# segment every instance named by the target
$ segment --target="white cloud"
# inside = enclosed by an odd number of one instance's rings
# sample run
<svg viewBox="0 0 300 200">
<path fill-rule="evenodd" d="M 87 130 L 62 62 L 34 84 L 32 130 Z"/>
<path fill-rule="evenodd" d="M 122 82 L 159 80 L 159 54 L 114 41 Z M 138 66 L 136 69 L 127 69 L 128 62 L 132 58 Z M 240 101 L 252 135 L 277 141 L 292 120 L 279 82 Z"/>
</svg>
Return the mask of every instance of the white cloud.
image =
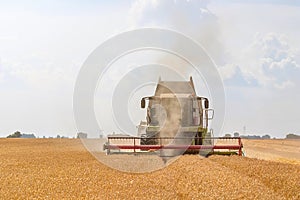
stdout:
<svg viewBox="0 0 300 200">
<path fill-rule="evenodd" d="M 281 90 L 295 86 L 296 85 L 292 82 L 288 80 L 283 82 L 282 82 L 278 84 L 276 82 L 274 86 L 279 89 L 283 89 Z"/>
<path fill-rule="evenodd" d="M 224 62 L 219 68 L 225 83 L 226 97 L 226 110 L 227 114 L 224 127 L 224 131 L 232 132 L 236 131 L 243 132 L 243 126 L 247 127 L 247 134 L 269 134 L 276 137 L 282 137 L 289 132 L 299 133 L 299 100 L 300 76 L 299 67 L 300 59 L 299 52 L 300 40 L 299 35 L 300 29 L 297 25 L 300 21 L 300 7 L 296 6 L 269 4 L 257 4 L 256 2 L 240 3 L 235 2 L 231 3 L 228 2 L 224 3 L 214 1 L 208 6 L 217 17 L 222 31 L 222 41 L 225 47 Z"/>
<path fill-rule="evenodd" d="M 1 56 L 0 59 L 0 84 L 2 82 L 4 78 L 4 74 L 3 70 Z"/>
<path fill-rule="evenodd" d="M 207 8 L 208 1 L 190 0 L 181 0 L 183 1 L 169 0 L 160 1 L 154 0 L 138 0 L 133 3 L 130 12 L 129 21 L 132 26 L 136 26 L 145 25 L 147 26 L 152 25 L 175 28 L 185 25 L 184 28 L 190 29 L 194 27 L 193 29 L 197 29 L 197 26 L 195 26 L 194 22 L 199 22 L 201 18 L 214 16 Z M 189 24 L 191 26 L 185 26 Z"/>
<path fill-rule="evenodd" d="M 182 0 L 178 1 L 174 0 L 165 0 L 161 1 L 151 0 L 139 0 L 134 2 L 130 11 L 129 20 L 130 26 L 134 28 L 139 27 L 159 27 L 174 30 L 184 34 L 195 40 L 203 46 L 209 55 L 213 58 L 216 63 L 220 63 L 222 58 L 221 54 L 223 49 L 220 37 L 220 31 L 217 17 L 207 8 L 209 1 L 205 0 Z"/>
<path fill-rule="evenodd" d="M 235 64 L 227 64 L 225 65 L 218 68 L 220 69 L 218 69 L 220 73 L 221 77 L 222 75 L 223 80 L 226 80 L 231 78 L 235 75 L 236 71 L 236 69 L 239 67 Z"/>
<path fill-rule="evenodd" d="M 232 84 L 240 84 L 244 86 L 250 85 L 257 86 L 279 88 L 278 86 L 283 87 L 292 87 L 294 84 L 282 84 L 287 81 L 294 82 L 286 71 L 288 69 L 298 68 L 297 57 L 300 57 L 296 49 L 291 47 L 287 38 L 284 34 L 279 34 L 271 32 L 263 33 L 259 33 L 255 35 L 252 41 L 248 40 L 243 41 L 244 46 L 236 51 L 231 51 L 230 47 L 226 53 L 222 43 L 228 38 L 222 38 L 222 33 L 219 24 L 219 18 L 208 9 L 208 1 L 178 1 L 172 0 L 160 1 L 145 1 L 141 0 L 135 2 L 131 8 L 130 23 L 133 27 L 146 26 L 155 26 L 173 29 L 184 33 L 195 39 L 204 46 L 214 61 L 221 67 L 219 68 L 224 80 L 234 78 L 234 81 L 228 81 Z"/>
<path fill-rule="evenodd" d="M 79 63 L 68 62 L 66 61 L 64 62 L 53 59 L 51 59 L 49 55 L 45 56 L 40 54 L 33 54 L 31 55 L 25 55 L 22 57 L 6 59 L 3 59 L 2 64 L 0 64 L 0 73 L 2 76 L 2 80 L 6 81 L 7 85 L 12 84 L 13 80 L 14 82 L 20 81 L 24 84 L 28 86 L 33 90 L 38 89 L 43 89 L 47 90 L 51 89 L 56 90 L 64 89 L 68 88 L 71 89 L 75 80 L 77 71 L 80 65 Z"/>
<path fill-rule="evenodd" d="M 1 100 L 0 107 L 0 120 L 2 125 L 0 128 L 0 137 L 8 134 L 16 129 L 23 131 L 32 131 L 37 134 L 55 135 L 60 134 L 72 136 L 75 134 L 76 128 L 73 122 L 73 116 L 72 105 L 74 85 L 79 68 L 92 50 L 96 48 L 103 41 L 117 31 L 124 29 L 126 20 L 127 8 L 122 4 L 111 4 L 95 3 L 94 6 L 83 3 L 62 3 L 66 6 L 61 6 L 60 2 L 51 2 L 49 7 L 46 2 L 35 3 L 31 2 L 25 4 L 26 9 L 22 6 L 9 3 L 9 7 L 5 7 L 1 2 L 0 11 L 0 55 L 1 59 L 0 66 L 0 96 Z M 112 7 L 114 10 L 117 14 L 111 12 Z M 93 7 L 87 10 L 86 7 Z"/>
<path fill-rule="evenodd" d="M 263 34 L 257 33 L 254 38 L 250 45 L 246 48 L 240 54 L 235 54 L 231 60 L 232 64 L 227 64 L 220 68 L 220 70 L 224 80 L 232 78 L 235 74 L 237 66 L 241 69 L 241 74 L 246 80 L 253 79 L 257 81 L 260 86 L 267 87 L 273 87 L 278 89 L 282 89 L 294 86 L 293 82 L 297 80 L 294 75 L 296 74 L 300 74 L 300 68 L 295 58 L 300 56 L 298 50 L 290 46 L 287 39 L 284 35 L 280 34 L 272 33 Z"/>
</svg>

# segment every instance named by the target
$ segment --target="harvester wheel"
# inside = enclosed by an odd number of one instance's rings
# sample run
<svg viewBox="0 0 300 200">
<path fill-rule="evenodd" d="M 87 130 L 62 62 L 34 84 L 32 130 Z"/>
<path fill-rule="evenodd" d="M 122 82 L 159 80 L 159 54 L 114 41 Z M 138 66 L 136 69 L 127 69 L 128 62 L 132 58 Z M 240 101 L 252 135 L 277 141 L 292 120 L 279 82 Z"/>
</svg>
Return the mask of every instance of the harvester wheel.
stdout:
<svg viewBox="0 0 300 200">
<path fill-rule="evenodd" d="M 147 145 L 147 138 L 146 134 L 142 134 L 141 136 L 140 145 Z"/>
<path fill-rule="evenodd" d="M 196 135 L 195 141 L 195 145 L 202 145 L 202 139 L 201 136 L 202 138 L 202 133 L 200 132 L 199 131 Z"/>
</svg>

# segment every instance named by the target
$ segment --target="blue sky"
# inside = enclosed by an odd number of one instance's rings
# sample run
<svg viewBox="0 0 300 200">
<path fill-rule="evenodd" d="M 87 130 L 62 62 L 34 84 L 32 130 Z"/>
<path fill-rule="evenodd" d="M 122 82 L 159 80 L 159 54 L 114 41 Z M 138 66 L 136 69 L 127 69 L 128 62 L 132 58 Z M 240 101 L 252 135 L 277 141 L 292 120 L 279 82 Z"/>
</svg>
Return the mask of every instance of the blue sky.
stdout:
<svg viewBox="0 0 300 200">
<path fill-rule="evenodd" d="M 68 136 L 74 136 L 77 132 L 73 117 L 72 99 L 75 81 L 81 65 L 92 51 L 106 39 L 121 32 L 141 27 L 159 27 L 177 30 L 191 37 L 203 45 L 217 65 L 225 84 L 226 102 L 226 118 L 224 124 L 224 133 L 238 131 L 243 134 L 243 127 L 246 126 L 246 134 L 268 134 L 278 137 L 284 137 L 287 132 L 300 133 L 298 124 L 300 119 L 298 102 L 300 102 L 299 87 L 300 47 L 300 10 L 299 1 L 225 1 L 180 1 L 116 1 L 109 1 L 30 1 L 0 1 L 0 137 L 10 134 L 17 130 L 28 133 L 34 133 L 39 136 L 48 135 L 54 136 L 58 134 Z M 115 129 L 112 121 L 107 121 L 107 133 Z M 130 112 L 137 116 L 134 120 L 143 115 L 140 110 Z M 102 114 L 97 114 L 99 121 L 104 120 Z M 98 110 L 96 105 L 95 113 L 103 113 Z"/>
</svg>

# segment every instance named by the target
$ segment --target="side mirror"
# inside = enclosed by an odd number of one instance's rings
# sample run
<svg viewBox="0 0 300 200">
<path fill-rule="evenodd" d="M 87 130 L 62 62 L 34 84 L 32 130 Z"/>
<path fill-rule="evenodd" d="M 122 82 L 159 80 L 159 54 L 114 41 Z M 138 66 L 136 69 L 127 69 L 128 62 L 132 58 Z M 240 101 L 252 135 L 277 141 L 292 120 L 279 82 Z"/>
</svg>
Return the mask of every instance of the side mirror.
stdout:
<svg viewBox="0 0 300 200">
<path fill-rule="evenodd" d="M 143 99 L 142 97 L 141 104 L 141 108 L 145 108 L 145 103 L 146 105 L 145 101 L 144 97 Z"/>
<path fill-rule="evenodd" d="M 208 109 L 209 107 L 209 103 L 208 99 L 205 99 L 204 101 L 204 105 L 205 109 Z"/>
</svg>

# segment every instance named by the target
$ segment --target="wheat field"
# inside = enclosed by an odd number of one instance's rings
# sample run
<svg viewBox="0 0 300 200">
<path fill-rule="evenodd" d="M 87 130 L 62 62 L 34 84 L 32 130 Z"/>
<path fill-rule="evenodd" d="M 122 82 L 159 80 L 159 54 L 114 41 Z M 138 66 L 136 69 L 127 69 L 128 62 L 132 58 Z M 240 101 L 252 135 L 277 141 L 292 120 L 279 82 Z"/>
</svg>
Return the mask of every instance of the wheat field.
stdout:
<svg viewBox="0 0 300 200">
<path fill-rule="evenodd" d="M 186 155 L 182 156 L 167 167 L 154 172 L 138 174 L 121 172 L 110 168 L 96 160 L 83 146 L 80 140 L 74 139 L 0 139 L 0 199 L 273 199 L 300 199 L 299 187 L 300 183 L 300 165 L 296 163 L 290 163 L 252 158 L 233 156 L 229 157 L 223 156 L 213 156 L 203 159 L 195 155 Z"/>
</svg>

